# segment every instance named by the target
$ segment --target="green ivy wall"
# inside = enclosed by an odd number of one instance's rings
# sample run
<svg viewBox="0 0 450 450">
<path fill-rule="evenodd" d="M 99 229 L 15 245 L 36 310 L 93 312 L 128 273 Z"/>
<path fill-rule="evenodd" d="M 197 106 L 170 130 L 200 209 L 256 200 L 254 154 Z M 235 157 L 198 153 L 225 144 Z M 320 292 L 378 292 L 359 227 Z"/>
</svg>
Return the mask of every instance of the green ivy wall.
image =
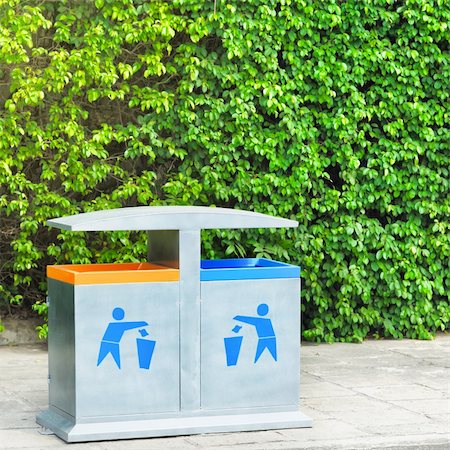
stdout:
<svg viewBox="0 0 450 450">
<path fill-rule="evenodd" d="M 141 260 L 145 257 L 145 235 L 137 233 L 73 234 L 49 229 L 43 224 L 49 218 L 100 209 L 140 205 L 182 204 L 213 205 L 253 210 L 299 220 L 298 230 L 209 232 L 204 235 L 204 257 L 264 256 L 300 264 L 303 270 L 303 335 L 305 339 L 359 341 L 370 335 L 429 339 L 436 331 L 450 328 L 450 199 L 449 192 L 450 132 L 450 3 L 444 0 L 201 0 L 154 0 L 38 1 L 0 0 L 0 304 L 4 309 L 33 308 L 45 314 L 45 265 L 50 264 Z"/>
</svg>

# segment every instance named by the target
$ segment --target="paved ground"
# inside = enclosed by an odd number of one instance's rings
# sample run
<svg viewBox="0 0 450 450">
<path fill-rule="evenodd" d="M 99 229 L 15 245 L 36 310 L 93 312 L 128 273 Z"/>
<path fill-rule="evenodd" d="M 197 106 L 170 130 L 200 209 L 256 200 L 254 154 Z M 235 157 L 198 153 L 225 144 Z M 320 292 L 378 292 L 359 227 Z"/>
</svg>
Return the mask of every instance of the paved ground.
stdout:
<svg viewBox="0 0 450 450">
<path fill-rule="evenodd" d="M 69 445 L 52 435 L 42 435 L 34 420 L 36 412 L 47 407 L 47 354 L 44 346 L 0 346 L 0 450 L 21 449 L 33 449 L 138 450 L 214 450 L 243 449 L 247 450 L 342 449 L 397 449 L 450 450 L 450 335 L 440 335 L 435 341 L 368 341 L 362 344 L 304 345 L 302 349 L 301 393 L 302 411 L 314 419 L 314 428 L 258 432 L 218 434 L 156 439 L 102 442 Z"/>
</svg>

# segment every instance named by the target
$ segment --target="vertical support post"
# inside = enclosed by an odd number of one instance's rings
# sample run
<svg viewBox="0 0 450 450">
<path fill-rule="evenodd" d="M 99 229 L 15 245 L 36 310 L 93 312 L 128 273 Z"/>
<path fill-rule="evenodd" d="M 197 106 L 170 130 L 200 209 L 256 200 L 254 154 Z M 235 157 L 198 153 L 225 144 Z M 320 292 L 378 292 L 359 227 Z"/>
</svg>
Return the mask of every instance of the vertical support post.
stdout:
<svg viewBox="0 0 450 450">
<path fill-rule="evenodd" d="M 195 411 L 200 409 L 200 311 L 200 281 L 201 243 L 200 230 L 180 230 L 179 240 L 180 272 L 180 361 L 181 403 L 181 411 Z"/>
<path fill-rule="evenodd" d="M 180 269 L 179 291 L 180 339 L 180 411 L 198 411 L 200 407 L 200 281 L 201 239 L 200 230 L 181 230 L 153 230 L 148 232 L 149 242 L 148 261 Z"/>
</svg>

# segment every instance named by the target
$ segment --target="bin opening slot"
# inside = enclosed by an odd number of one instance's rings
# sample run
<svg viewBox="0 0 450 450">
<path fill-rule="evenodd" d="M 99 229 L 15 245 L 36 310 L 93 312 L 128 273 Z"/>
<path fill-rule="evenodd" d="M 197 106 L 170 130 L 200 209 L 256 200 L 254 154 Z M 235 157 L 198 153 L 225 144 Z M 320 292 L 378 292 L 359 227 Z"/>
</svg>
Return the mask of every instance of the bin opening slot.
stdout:
<svg viewBox="0 0 450 450">
<path fill-rule="evenodd" d="M 53 266 L 63 270 L 70 271 L 78 273 L 97 272 L 109 272 L 132 271 L 159 270 L 165 270 L 169 268 L 162 265 L 144 262 L 139 263 L 116 263 L 94 264 L 77 264 L 69 265 Z"/>
<path fill-rule="evenodd" d="M 47 267 L 47 276 L 51 278 L 72 284 L 97 284 L 120 283 L 145 282 L 168 281 L 175 281 L 179 280 L 179 270 L 153 263 L 143 262 L 139 263 L 98 264 L 81 264 L 50 266 Z"/>
<path fill-rule="evenodd" d="M 222 269 L 245 268 L 254 268 L 277 267 L 284 267 L 289 266 L 284 263 L 261 258 L 246 258 L 242 259 L 235 259 L 213 260 L 201 260 L 201 269 Z"/>
<path fill-rule="evenodd" d="M 298 278 L 300 275 L 300 268 L 286 263 L 260 258 L 245 258 L 241 259 L 207 260 L 201 261 L 201 281 L 229 280 L 250 279 L 279 278 Z"/>
</svg>

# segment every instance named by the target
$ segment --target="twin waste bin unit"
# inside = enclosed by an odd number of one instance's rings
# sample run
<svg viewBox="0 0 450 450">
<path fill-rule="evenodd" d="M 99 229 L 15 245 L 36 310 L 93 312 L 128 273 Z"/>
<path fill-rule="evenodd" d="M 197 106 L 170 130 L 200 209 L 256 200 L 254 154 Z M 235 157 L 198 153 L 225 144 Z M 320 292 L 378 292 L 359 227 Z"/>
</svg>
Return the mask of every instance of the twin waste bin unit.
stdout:
<svg viewBox="0 0 450 450">
<path fill-rule="evenodd" d="M 148 263 L 48 266 L 48 291 L 49 409 L 37 415 L 37 422 L 68 442 L 73 442 L 190 434 L 213 432 L 309 427 L 313 422 L 299 411 L 300 267 L 260 258 L 201 261 L 201 229 L 296 227 L 298 222 L 257 213 L 219 208 L 181 207 L 139 207 L 100 211 L 51 220 L 47 224 L 61 229 L 77 231 L 147 230 L 149 239 Z"/>
</svg>

